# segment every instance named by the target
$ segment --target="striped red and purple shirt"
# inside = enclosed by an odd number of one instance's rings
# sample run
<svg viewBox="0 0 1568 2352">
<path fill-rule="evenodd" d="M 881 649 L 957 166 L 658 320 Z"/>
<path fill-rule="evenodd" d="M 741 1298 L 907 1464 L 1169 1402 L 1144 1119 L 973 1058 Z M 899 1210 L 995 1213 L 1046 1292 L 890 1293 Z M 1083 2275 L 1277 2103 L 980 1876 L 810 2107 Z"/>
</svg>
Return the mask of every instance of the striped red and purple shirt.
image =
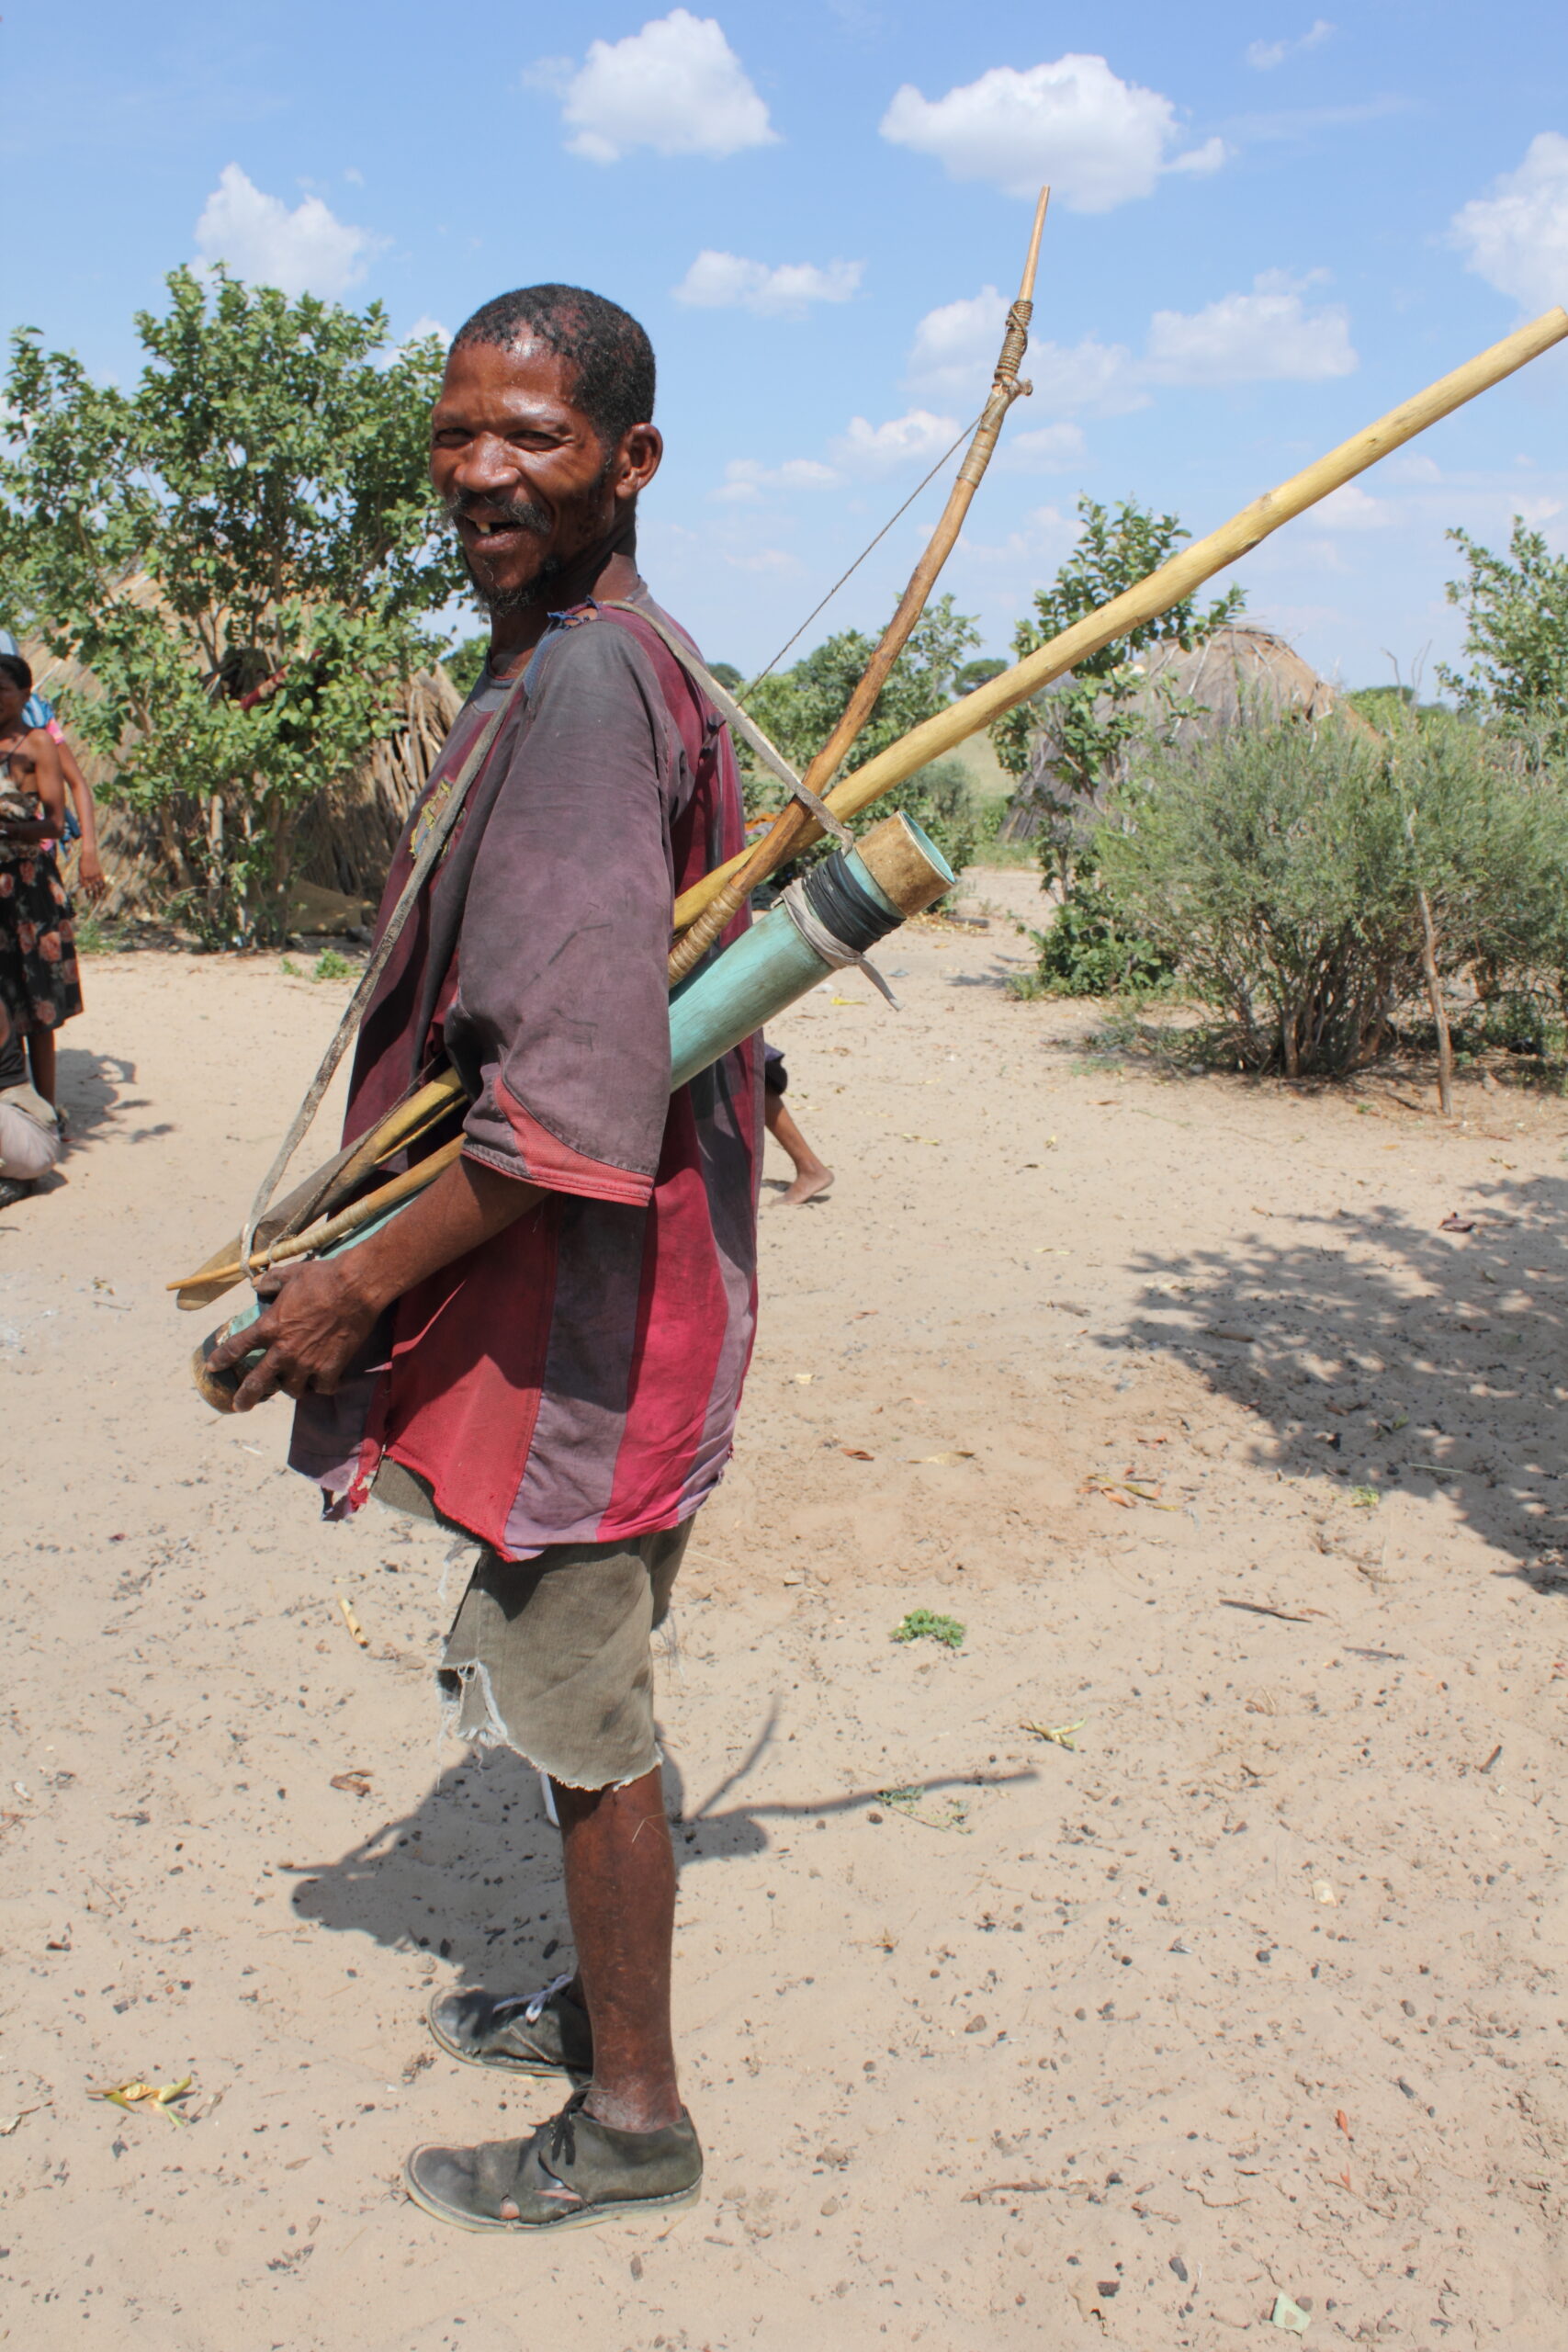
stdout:
<svg viewBox="0 0 1568 2352">
<path fill-rule="evenodd" d="M 357 1138 L 444 1057 L 468 1084 L 465 1155 L 547 1191 L 542 1206 L 402 1295 L 335 1396 L 308 1396 L 298 1406 L 291 1463 L 323 1487 L 332 1516 L 358 1508 L 385 1457 L 418 1476 L 441 1514 L 514 1560 L 558 1543 L 621 1540 L 679 1524 L 703 1502 L 725 1469 L 755 1329 L 757 1199 L 761 1142 L 761 1045 L 753 1038 L 671 1095 L 666 967 L 673 897 L 744 845 L 740 793 L 728 730 L 654 631 L 632 615 L 586 605 L 553 619 L 475 782 L 438 869 L 407 922 L 362 1022 L 344 1140 Z M 393 860 L 380 922 L 406 882 L 421 826 L 508 688 L 485 673 L 459 716 Z"/>
</svg>

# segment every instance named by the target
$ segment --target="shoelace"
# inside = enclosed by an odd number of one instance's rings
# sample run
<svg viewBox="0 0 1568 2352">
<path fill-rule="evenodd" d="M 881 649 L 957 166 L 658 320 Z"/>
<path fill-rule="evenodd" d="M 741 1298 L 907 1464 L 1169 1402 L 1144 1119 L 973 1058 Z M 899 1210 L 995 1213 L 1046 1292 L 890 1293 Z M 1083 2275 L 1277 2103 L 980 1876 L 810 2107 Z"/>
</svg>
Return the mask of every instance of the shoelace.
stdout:
<svg viewBox="0 0 1568 2352">
<path fill-rule="evenodd" d="M 537 2022 L 549 2000 L 568 1986 L 572 1980 L 572 1972 L 569 1971 L 558 1975 L 527 2000 L 523 2012 L 525 2024 L 532 2025 Z"/>
<path fill-rule="evenodd" d="M 564 2152 L 566 2163 L 570 2165 L 575 2164 L 575 2120 L 589 2093 L 585 2088 L 575 2093 L 565 2107 L 552 2121 L 549 2152 L 552 2163 L 558 2161 Z M 581 2196 L 581 2192 L 568 2190 L 570 2194 Z"/>
</svg>

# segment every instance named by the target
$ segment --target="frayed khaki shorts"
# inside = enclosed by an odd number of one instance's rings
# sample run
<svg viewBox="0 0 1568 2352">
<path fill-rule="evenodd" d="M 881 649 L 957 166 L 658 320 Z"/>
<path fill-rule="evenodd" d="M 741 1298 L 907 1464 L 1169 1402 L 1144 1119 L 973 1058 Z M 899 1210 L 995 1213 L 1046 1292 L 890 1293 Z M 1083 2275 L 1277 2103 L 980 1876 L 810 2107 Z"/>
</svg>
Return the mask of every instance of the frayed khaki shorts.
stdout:
<svg viewBox="0 0 1568 2352">
<path fill-rule="evenodd" d="M 671 1593 L 691 1531 L 690 1523 L 622 1543 L 555 1545 L 525 1563 L 509 1563 L 482 1551 L 450 1631 L 439 1672 L 446 1731 L 474 1744 L 509 1747 L 541 1771 L 568 1785 L 587 1789 L 620 1786 L 639 1778 L 661 1760 L 655 1730 L 650 1634 L 668 1614 Z"/>
</svg>

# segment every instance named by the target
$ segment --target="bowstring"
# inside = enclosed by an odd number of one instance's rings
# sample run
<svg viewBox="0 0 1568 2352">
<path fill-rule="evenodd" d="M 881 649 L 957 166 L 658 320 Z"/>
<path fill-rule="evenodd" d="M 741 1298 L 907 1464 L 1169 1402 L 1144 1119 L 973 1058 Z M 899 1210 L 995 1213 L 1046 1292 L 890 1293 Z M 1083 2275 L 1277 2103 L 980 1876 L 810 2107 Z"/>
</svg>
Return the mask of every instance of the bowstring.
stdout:
<svg viewBox="0 0 1568 2352">
<path fill-rule="evenodd" d="M 776 668 L 781 661 L 950 460 L 958 449 L 974 435 L 986 413 L 985 407 L 955 438 L 909 495 L 814 607 L 761 672 L 736 692 L 736 700 L 743 704 Z"/>
</svg>

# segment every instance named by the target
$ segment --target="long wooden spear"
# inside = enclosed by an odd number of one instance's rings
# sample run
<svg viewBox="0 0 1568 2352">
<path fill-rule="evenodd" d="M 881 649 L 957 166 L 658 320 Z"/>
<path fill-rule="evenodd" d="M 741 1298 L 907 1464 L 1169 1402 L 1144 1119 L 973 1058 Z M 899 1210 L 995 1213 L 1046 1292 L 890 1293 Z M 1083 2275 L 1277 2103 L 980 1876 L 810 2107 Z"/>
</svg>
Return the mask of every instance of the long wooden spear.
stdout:
<svg viewBox="0 0 1568 2352">
<path fill-rule="evenodd" d="M 848 776 L 825 796 L 828 807 L 840 819 L 850 818 L 1098 650 L 1176 605 L 1290 520 L 1437 422 L 1568 337 L 1568 312 L 1556 307 L 1441 379 L 1183 550 L 1132 588 L 1084 617 L 1022 661 L 919 726 Z M 694 924 L 751 866 L 753 855 L 745 852 L 683 893 L 673 910 L 676 930 Z M 822 828 L 804 811 L 791 845 L 801 848 L 820 838 Z"/>
<path fill-rule="evenodd" d="M 989 397 L 937 526 L 866 668 L 833 730 L 804 773 L 804 786 L 820 797 L 869 717 L 893 667 L 919 618 L 934 583 L 958 536 L 1012 402 L 1032 389 L 1018 379 L 1027 344 L 1039 250 L 1050 190 L 1041 190 L 1018 298 L 1010 307 Z M 763 839 L 746 852 L 677 944 L 670 958 L 669 976 L 671 987 L 687 974 L 726 928 L 751 889 L 807 840 L 818 838 L 821 829 L 802 803 L 792 799 L 780 813 Z"/>
</svg>

